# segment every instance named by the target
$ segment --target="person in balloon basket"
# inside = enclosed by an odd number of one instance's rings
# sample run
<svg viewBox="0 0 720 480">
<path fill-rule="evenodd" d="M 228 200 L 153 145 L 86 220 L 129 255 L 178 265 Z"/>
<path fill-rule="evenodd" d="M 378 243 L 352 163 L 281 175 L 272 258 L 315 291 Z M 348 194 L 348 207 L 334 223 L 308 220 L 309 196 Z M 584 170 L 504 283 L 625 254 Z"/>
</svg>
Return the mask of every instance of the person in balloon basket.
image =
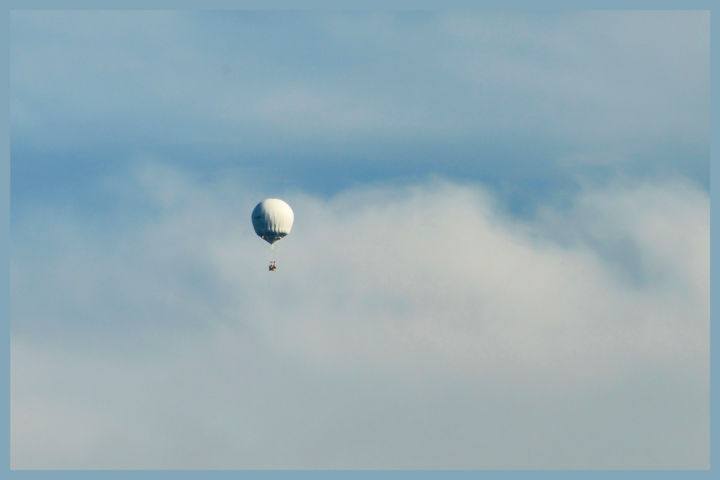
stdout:
<svg viewBox="0 0 720 480">
<path fill-rule="evenodd" d="M 275 271 L 277 267 L 275 261 L 271 261 L 271 262 L 268 268 L 270 272 L 271 271 Z"/>
</svg>

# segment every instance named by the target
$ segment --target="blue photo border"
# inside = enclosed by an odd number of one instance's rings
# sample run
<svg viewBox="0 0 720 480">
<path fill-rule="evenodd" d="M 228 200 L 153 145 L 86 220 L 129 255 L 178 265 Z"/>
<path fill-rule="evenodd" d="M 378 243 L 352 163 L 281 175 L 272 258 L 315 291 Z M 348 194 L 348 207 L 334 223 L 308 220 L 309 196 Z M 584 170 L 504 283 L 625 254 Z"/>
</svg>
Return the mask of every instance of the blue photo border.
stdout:
<svg viewBox="0 0 720 480">
<path fill-rule="evenodd" d="M 345 478 L 446 478 L 477 478 L 481 477 L 512 478 L 529 476 L 543 478 L 609 477 L 614 478 L 634 478 L 648 476 L 667 478 L 709 478 L 718 457 L 718 447 L 711 440 L 711 468 L 707 470 L 685 471 L 681 470 L 591 471 L 480 470 L 474 471 L 411 470 L 313 471 L 275 470 L 254 471 L 250 470 L 197 470 L 185 471 L 163 470 L 91 470 L 87 471 L 65 470 L 30 471 L 10 469 L 10 214 L 10 169 L 9 20 L 11 10 L 42 9 L 62 10 L 75 9 L 131 9 L 230 10 L 234 9 L 255 10 L 459 10 L 626 10 L 705 10 L 711 13 L 711 78 L 715 78 L 720 41 L 717 35 L 712 35 L 712 16 L 714 8 L 711 1 L 649 0 L 622 1 L 550 0 L 539 2 L 528 0 L 484 0 L 480 1 L 458 0 L 336 0 L 312 0 L 298 1 L 276 0 L 9 0 L 3 12 L 0 40 L 2 59 L 1 89 L 5 92 L 1 117 L 7 134 L 2 138 L 2 163 L 0 167 L 0 247 L 7 274 L 0 276 L 0 317 L 4 323 L 2 331 L 6 368 L 1 370 L 5 388 L 2 403 L 6 415 L 2 416 L 2 429 L 7 432 L 0 443 L 3 466 L 10 478 L 65 478 L 70 479 L 136 477 L 184 479 L 189 478 L 299 478 L 304 479 Z M 720 145 L 718 129 L 711 121 L 711 150 L 710 168 L 711 206 L 717 196 L 712 186 L 720 183 L 720 169 L 717 165 L 717 149 Z M 711 253 L 714 249 L 720 212 L 711 207 Z M 717 398 L 715 377 L 717 358 L 711 354 L 711 398 Z M 718 295 L 717 285 L 710 280 L 711 324 L 716 315 L 712 306 Z M 719 111 L 717 95 L 711 95 L 711 119 Z M 717 415 L 713 415 L 711 402 L 711 433 L 717 431 Z M 717 270 L 717 258 L 711 254 L 711 274 Z M 719 335 L 711 328 L 711 346 Z"/>
</svg>

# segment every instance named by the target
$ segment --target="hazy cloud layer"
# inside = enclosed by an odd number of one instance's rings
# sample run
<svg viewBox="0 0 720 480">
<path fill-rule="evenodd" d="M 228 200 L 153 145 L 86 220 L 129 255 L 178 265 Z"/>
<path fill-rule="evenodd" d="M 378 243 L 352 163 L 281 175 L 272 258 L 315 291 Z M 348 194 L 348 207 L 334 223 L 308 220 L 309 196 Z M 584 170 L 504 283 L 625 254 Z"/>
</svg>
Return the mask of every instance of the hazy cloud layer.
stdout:
<svg viewBox="0 0 720 480">
<path fill-rule="evenodd" d="M 468 177 L 495 184 L 509 181 L 523 186 L 515 194 L 574 181 L 575 176 L 606 174 L 620 168 L 637 175 L 654 176 L 679 173 L 707 186 L 709 139 L 709 15 L 705 12 L 460 13 L 399 12 L 338 14 L 284 12 L 16 11 L 11 16 L 11 110 L 13 150 L 13 189 L 18 198 L 53 194 L 59 185 L 70 185 L 61 193 L 78 196 L 102 172 L 113 169 L 138 153 L 148 152 L 173 157 L 175 163 L 206 173 L 214 169 L 257 168 L 270 180 L 333 194 L 357 182 L 435 172 L 454 178 Z"/>
<path fill-rule="evenodd" d="M 26 128 L 65 118 L 47 142 L 78 142 L 82 138 L 67 131 L 94 118 L 119 122 L 141 141 L 140 135 L 175 136 L 180 143 L 211 142 L 220 134 L 223 141 L 259 144 L 262 149 L 275 149 L 268 135 L 315 137 L 320 130 L 327 136 L 315 142 L 335 142 L 339 133 L 356 137 L 371 134 L 460 136 L 505 131 L 518 135 L 541 134 L 572 143 L 628 140 L 631 133 L 637 142 L 665 135 L 691 143 L 708 140 L 709 48 L 708 16 L 702 12 L 625 12 L 558 14 L 328 14 L 253 12 L 191 14 L 187 12 L 13 12 L 13 76 L 14 124 L 22 136 Z M 264 134 L 258 139 L 249 134 L 260 128 Z M 103 136 L 113 136 L 116 132 L 102 128 Z M 95 137 L 89 140 L 102 143 L 109 138 Z"/>
<path fill-rule="evenodd" d="M 295 209 L 296 225 L 290 237 L 277 244 L 278 272 L 266 272 L 269 248 L 253 234 L 248 212 L 262 196 L 250 180 L 207 182 L 175 168 L 149 163 L 129 176 L 107 176 L 102 186 L 115 208 L 106 215 L 88 217 L 61 205 L 31 209 L 14 224 L 12 249 L 11 454 L 13 468 L 707 468 L 709 460 L 709 199 L 706 191 L 686 181 L 629 181 L 602 187 L 587 186 L 564 210 L 549 205 L 522 221 L 499 211 L 496 199 L 479 184 L 460 185 L 434 177 L 410 186 L 366 186 L 326 199 L 299 191 L 279 191 Z"/>
</svg>

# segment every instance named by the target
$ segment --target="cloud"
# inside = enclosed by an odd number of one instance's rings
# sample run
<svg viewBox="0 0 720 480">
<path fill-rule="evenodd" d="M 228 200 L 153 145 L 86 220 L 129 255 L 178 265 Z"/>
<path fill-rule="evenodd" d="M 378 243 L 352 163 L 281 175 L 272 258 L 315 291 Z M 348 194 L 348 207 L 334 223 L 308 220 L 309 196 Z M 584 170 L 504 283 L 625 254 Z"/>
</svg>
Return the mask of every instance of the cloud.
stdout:
<svg viewBox="0 0 720 480">
<path fill-rule="evenodd" d="M 599 12 L 568 14 L 447 14 L 443 13 L 331 14 L 136 12 L 71 12 L 14 12 L 12 16 L 12 127 L 15 152 L 31 152 L 86 151 L 110 144 L 125 156 L 152 149 L 175 149 L 187 165 L 198 162 L 180 154 L 190 148 L 202 151 L 202 166 L 221 163 L 230 155 L 245 166 L 270 157 L 280 165 L 295 165 L 294 158 L 337 159 L 356 167 L 371 161 L 410 157 L 430 169 L 440 169 L 449 154 L 458 150 L 452 161 L 471 167 L 494 150 L 519 170 L 534 160 L 516 149 L 519 142 L 547 162 L 585 166 L 587 158 L 604 158 L 654 171 L 673 167 L 700 178 L 706 175 L 709 131 L 709 17 L 706 12 Z M 442 160 L 430 152 L 445 151 Z"/>
<path fill-rule="evenodd" d="M 606 186 L 587 186 L 563 208 L 548 205 L 526 220 L 508 215 L 484 186 L 430 178 L 412 185 L 365 185 L 326 199 L 298 190 L 276 191 L 294 207 L 296 224 L 291 235 L 277 245 L 278 272 L 265 271 L 269 250 L 253 233 L 248 214 L 261 197 L 251 179 L 208 181 L 173 167 L 150 163 L 126 176 L 109 176 L 103 184 L 115 207 L 105 215 L 89 217 L 60 205 L 31 209 L 14 221 L 12 238 L 11 451 L 12 468 L 707 468 L 709 460 L 709 204 L 708 192 L 682 180 L 620 182 Z"/>
</svg>

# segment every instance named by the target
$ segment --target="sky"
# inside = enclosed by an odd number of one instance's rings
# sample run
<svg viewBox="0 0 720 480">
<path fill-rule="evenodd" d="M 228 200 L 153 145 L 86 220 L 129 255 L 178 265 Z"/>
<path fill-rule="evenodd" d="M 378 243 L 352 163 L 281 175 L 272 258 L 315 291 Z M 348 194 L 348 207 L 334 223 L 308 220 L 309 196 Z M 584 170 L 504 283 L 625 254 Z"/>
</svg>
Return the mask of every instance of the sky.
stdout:
<svg viewBox="0 0 720 480">
<path fill-rule="evenodd" d="M 708 468 L 709 462 L 709 18 L 708 12 L 392 12 L 383 13 L 94 11 L 12 11 L 11 22 L 11 464 L 13 468 L 191 469 L 296 468 L 623 468 Z M 267 196 L 285 198 L 296 212 L 294 230 L 272 250 L 253 233 L 249 212 Z M 266 272 L 272 254 L 279 270 Z"/>
</svg>

